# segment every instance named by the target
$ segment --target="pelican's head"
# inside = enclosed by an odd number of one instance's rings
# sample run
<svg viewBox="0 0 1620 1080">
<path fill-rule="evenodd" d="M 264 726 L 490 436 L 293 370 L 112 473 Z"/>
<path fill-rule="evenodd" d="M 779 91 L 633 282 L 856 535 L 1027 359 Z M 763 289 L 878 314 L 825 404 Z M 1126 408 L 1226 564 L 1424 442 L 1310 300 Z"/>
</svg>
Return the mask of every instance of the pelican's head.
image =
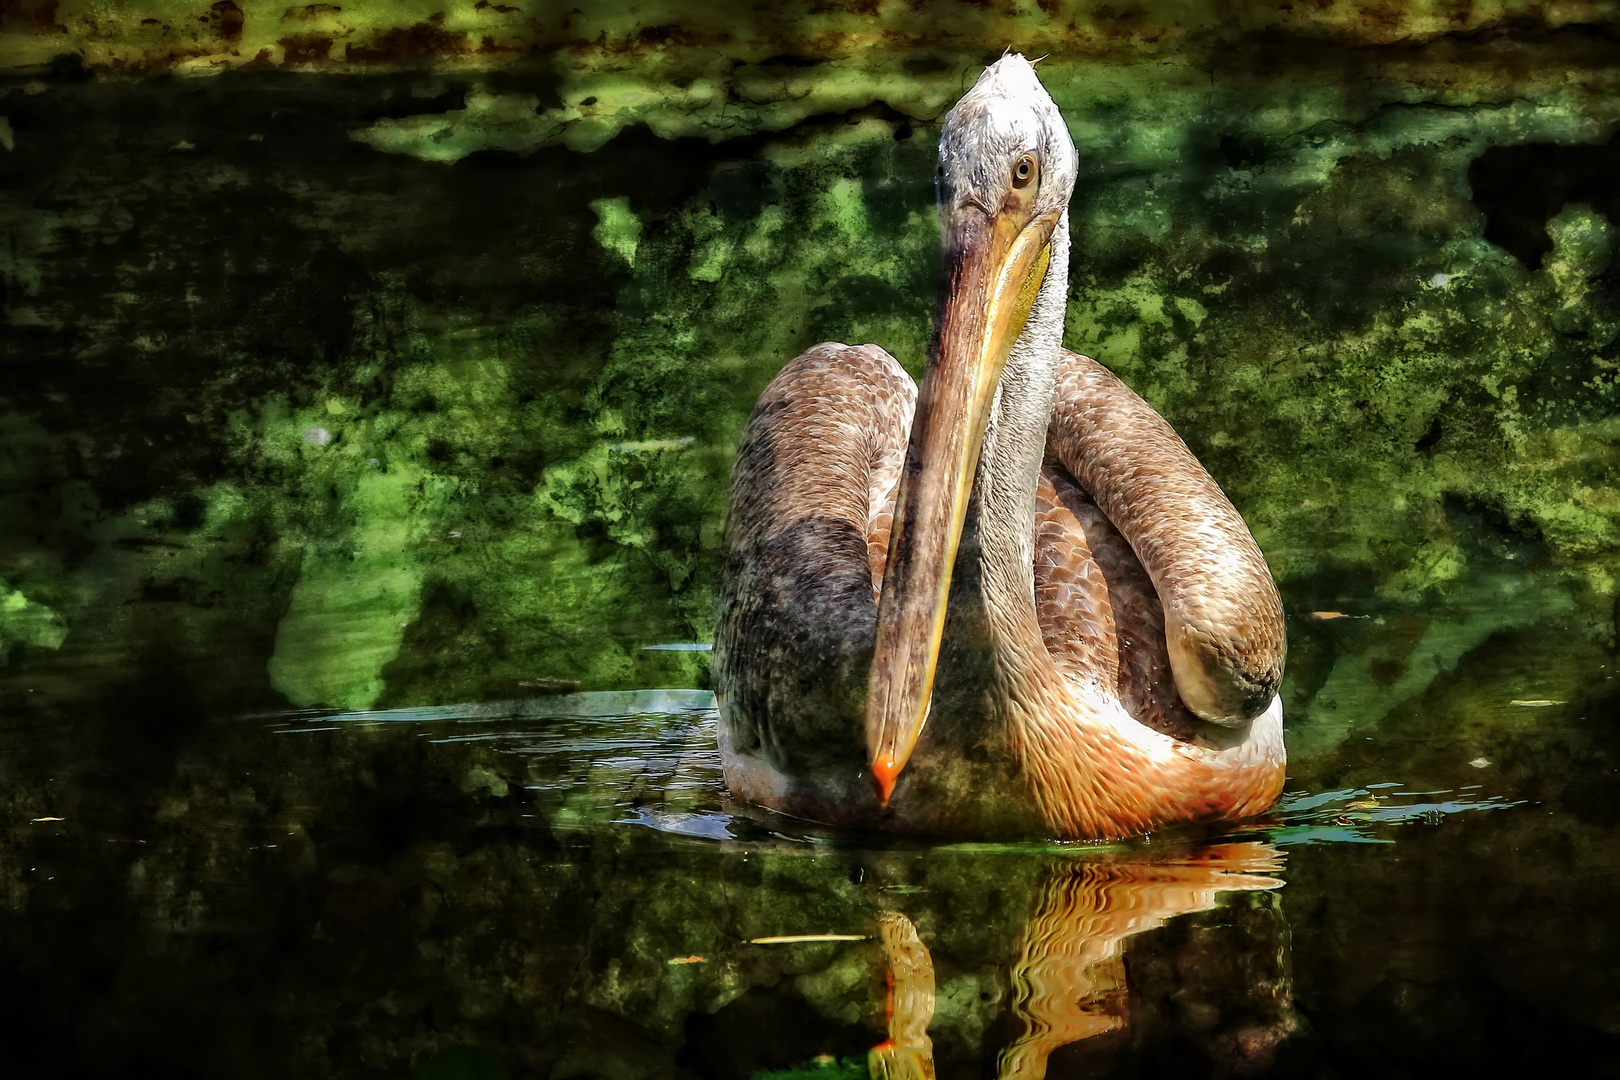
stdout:
<svg viewBox="0 0 1620 1080">
<path fill-rule="evenodd" d="M 1065 214 L 1078 171 L 1075 149 L 1058 109 L 1023 56 L 1010 55 L 991 65 L 945 118 L 936 183 L 944 249 L 944 280 L 934 343 L 927 362 L 897 502 L 881 602 L 867 708 L 867 741 L 877 790 L 886 804 L 926 722 L 943 630 L 951 576 L 985 432 L 1000 380 L 1047 278 L 1054 234 Z M 1059 321 L 1041 329 L 1055 366 L 1061 328 Z"/>
<path fill-rule="evenodd" d="M 1059 109 L 1036 77 L 1034 65 L 1015 53 L 987 68 L 971 89 L 947 115 L 941 138 L 936 190 L 947 259 L 970 252 L 986 227 L 1007 242 L 1031 230 L 1025 240 L 1040 249 L 1070 201 L 1077 174 L 1077 156 Z"/>
</svg>

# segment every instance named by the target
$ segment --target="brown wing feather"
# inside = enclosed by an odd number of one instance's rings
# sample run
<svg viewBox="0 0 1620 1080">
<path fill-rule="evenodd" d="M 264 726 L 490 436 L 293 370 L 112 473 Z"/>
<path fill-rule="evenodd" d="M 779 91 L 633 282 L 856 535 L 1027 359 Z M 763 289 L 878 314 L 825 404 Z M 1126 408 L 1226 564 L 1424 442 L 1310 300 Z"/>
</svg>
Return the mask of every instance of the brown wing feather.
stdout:
<svg viewBox="0 0 1620 1080">
<path fill-rule="evenodd" d="M 1166 646 L 1163 609 L 1151 580 L 1132 549 L 1094 501 L 1054 462 L 1044 469 L 1036 496 L 1036 612 L 1048 652 L 1070 678 L 1094 679 L 1116 695 L 1130 715 L 1155 730 L 1185 738 L 1198 729 L 1197 720 L 1182 703 L 1176 691 Z"/>
<path fill-rule="evenodd" d="M 1221 711 L 1240 708 L 1245 716 L 1255 715 L 1269 704 L 1279 688 L 1287 645 L 1280 597 L 1263 556 L 1238 512 L 1168 423 L 1114 375 L 1089 358 L 1063 350 L 1046 450 L 1093 499 L 1128 542 L 1158 585 L 1158 596 L 1169 616 L 1165 621 L 1189 663 L 1183 674 L 1195 675 L 1205 693 L 1221 699 Z"/>
<path fill-rule="evenodd" d="M 730 746 L 789 776 L 833 775 L 855 779 L 864 761 L 864 701 L 875 627 L 877 586 L 886 554 L 895 483 L 900 472 L 916 397 L 915 384 L 894 359 L 879 347 L 830 344 L 814 346 L 788 364 L 764 391 L 744 432 L 734 469 L 725 531 L 721 602 L 713 658 L 713 677 Z"/>
<path fill-rule="evenodd" d="M 1044 643 L 1055 664 L 1071 679 L 1096 681 L 1111 692 L 1119 680 L 1119 651 L 1113 607 L 1107 581 L 1092 552 L 1090 541 L 1077 516 L 1075 500 L 1059 494 L 1057 483 L 1084 499 L 1065 478 L 1048 469 L 1041 475 L 1036 492 L 1035 568 L 1036 612 Z"/>
<path fill-rule="evenodd" d="M 887 560 L 899 480 L 903 469 L 906 450 L 906 432 L 903 428 L 898 431 L 899 438 L 886 438 L 876 441 L 874 446 L 869 489 L 868 556 L 872 577 L 874 600 L 878 597 Z M 915 403 L 915 393 L 902 402 L 908 427 Z"/>
</svg>

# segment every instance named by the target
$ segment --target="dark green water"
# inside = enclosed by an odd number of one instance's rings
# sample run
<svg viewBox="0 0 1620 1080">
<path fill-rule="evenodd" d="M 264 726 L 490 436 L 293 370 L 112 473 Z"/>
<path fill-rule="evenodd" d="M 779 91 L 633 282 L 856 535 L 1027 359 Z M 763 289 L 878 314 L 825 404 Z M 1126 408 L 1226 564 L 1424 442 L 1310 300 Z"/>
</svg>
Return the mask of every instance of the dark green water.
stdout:
<svg viewBox="0 0 1620 1080">
<path fill-rule="evenodd" d="M 925 949 L 933 987 L 923 1013 L 938 1076 L 1046 1075 L 1499 1075 L 1566 1061 L 1595 1076 L 1617 1069 L 1613 826 L 1577 800 L 1530 799 L 1522 777 L 1557 757 L 1567 780 L 1610 785 L 1597 761 L 1568 762 L 1569 726 L 1613 722 L 1613 715 L 1552 705 L 1503 762 L 1446 791 L 1388 769 L 1361 786 L 1291 791 L 1271 816 L 1218 836 L 1159 836 L 1129 845 L 929 845 L 831 833 L 731 804 L 723 789 L 705 692 L 577 694 L 488 704 L 331 715 L 288 713 L 207 721 L 162 748 L 85 724 L 67 734 L 8 724 L 13 818 L 3 835 L 6 1056 L 35 1075 L 319 1076 L 762 1076 L 867 1076 L 869 1051 L 887 1038 L 886 981 L 901 963 L 879 941 L 882 921 L 900 914 Z M 857 940 L 755 943 L 795 935 L 847 935 Z"/>
<path fill-rule="evenodd" d="M 922 1075 L 924 1029 L 938 1076 L 1285 1076 L 1620 1075 L 1620 692 L 1613 681 L 1620 518 L 1614 378 L 1620 317 L 1605 196 L 1556 184 L 1535 161 L 1601 167 L 1617 98 L 1502 84 L 1463 103 L 1384 84 L 1346 87 L 1300 60 L 1239 78 L 1151 63 L 1100 67 L 1042 65 L 1083 150 L 1068 342 L 1118 369 L 1178 426 L 1249 519 L 1280 581 L 1289 618 L 1289 795 L 1270 817 L 1217 835 L 1156 836 L 1127 846 L 922 844 L 822 832 L 729 803 L 719 779 L 706 686 L 718 533 L 730 450 L 757 392 L 788 356 L 823 338 L 883 342 L 915 370 L 932 308 L 934 120 L 864 107 L 726 138 L 662 137 L 635 123 L 594 149 L 550 144 L 521 154 L 487 139 L 450 163 L 404 121 L 494 100 L 562 109 L 552 74 L 281 75 L 110 82 L 67 62 L 9 79 L 0 102 L 15 144 L 0 157 L 0 279 L 5 284 L 0 458 L 0 1063 L 26 1076 L 607 1078 Z"/>
</svg>

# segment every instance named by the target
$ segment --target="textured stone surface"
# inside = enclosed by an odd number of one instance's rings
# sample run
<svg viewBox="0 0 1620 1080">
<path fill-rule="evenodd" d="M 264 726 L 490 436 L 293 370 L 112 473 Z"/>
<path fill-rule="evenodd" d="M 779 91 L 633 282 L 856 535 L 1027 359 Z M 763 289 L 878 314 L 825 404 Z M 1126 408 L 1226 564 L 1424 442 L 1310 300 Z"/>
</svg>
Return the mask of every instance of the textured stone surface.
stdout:
<svg viewBox="0 0 1620 1080">
<path fill-rule="evenodd" d="M 512 9 L 506 6 L 100 7 L 12 4 L 0 24 L 6 376 L 0 407 L 0 637 L 11 701 L 114 700 L 128 680 L 164 680 L 208 712 L 281 704 L 347 707 L 471 700 L 578 686 L 703 685 L 704 653 L 711 628 L 715 541 L 731 447 L 756 393 L 785 359 L 816 340 L 879 341 L 916 371 L 925 345 L 937 254 L 929 181 L 937 119 L 981 63 L 1007 45 L 1052 55 L 1040 67 L 1082 150 L 1067 342 L 1117 370 L 1176 425 L 1244 512 L 1284 588 L 1294 639 L 1286 706 L 1301 769 L 1391 716 L 1493 636 L 1535 627 L 1579 654 L 1612 646 L 1620 532 L 1615 387 L 1620 301 L 1614 274 L 1615 13 L 1608 5 L 1420 7 L 995 7 Z M 1547 699 L 1576 697 L 1594 670 L 1563 664 Z"/>
</svg>

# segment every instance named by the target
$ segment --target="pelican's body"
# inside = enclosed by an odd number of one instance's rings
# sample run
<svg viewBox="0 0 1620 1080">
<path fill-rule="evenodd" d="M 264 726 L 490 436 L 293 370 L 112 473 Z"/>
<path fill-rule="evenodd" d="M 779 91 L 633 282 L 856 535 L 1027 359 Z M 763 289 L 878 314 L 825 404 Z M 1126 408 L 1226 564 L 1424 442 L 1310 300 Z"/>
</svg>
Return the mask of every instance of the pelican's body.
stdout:
<svg viewBox="0 0 1620 1080">
<path fill-rule="evenodd" d="M 1067 132 L 1027 61 L 1013 55 L 992 66 L 946 120 L 939 183 L 947 268 L 939 321 L 921 392 L 893 358 L 876 346 L 818 345 L 792 361 L 765 391 L 744 435 L 733 477 L 714 668 L 727 784 L 737 796 L 810 820 L 937 833 L 1106 837 L 1141 833 L 1172 822 L 1237 818 L 1265 810 L 1281 790 L 1284 761 L 1278 691 L 1284 648 L 1281 602 L 1261 554 L 1236 511 L 1167 423 L 1099 364 L 1060 348 L 1069 241 L 1066 209 L 1077 167 Z"/>
</svg>

